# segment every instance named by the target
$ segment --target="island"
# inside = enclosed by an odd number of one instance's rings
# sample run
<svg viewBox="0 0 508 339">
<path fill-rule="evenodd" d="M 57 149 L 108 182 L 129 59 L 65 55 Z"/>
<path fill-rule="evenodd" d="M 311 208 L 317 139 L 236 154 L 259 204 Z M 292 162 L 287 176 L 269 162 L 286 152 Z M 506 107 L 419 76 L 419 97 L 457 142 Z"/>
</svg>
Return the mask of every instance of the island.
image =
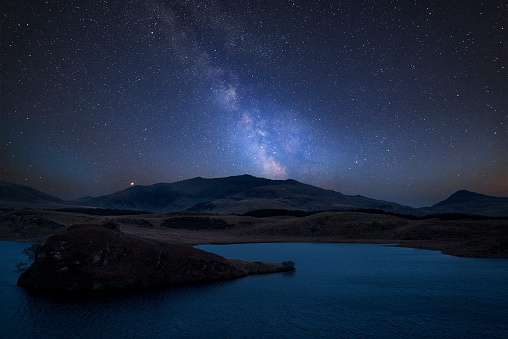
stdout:
<svg viewBox="0 0 508 339">
<path fill-rule="evenodd" d="M 119 230 L 102 225 L 74 225 L 64 232 L 50 236 L 40 248 L 33 263 L 18 279 L 18 285 L 29 290 L 52 291 L 90 291 L 129 288 L 159 287 L 219 281 L 239 278 L 254 274 L 262 274 L 294 271 L 293 262 L 275 263 L 257 262 L 226 258 L 185 245 L 173 244 L 126 234 Z"/>
</svg>

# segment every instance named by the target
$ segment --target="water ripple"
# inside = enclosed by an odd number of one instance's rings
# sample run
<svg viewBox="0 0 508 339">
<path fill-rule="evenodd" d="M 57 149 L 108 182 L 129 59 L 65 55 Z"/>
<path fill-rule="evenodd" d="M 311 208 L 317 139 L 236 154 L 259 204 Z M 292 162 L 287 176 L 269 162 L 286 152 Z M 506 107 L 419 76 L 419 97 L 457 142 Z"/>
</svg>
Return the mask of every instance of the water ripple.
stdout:
<svg viewBox="0 0 508 339">
<path fill-rule="evenodd" d="M 3 266 L 1 312 L 6 338 L 32 337 L 117 338 L 203 337 L 212 338 L 234 337 L 249 338 L 270 337 L 295 338 L 376 337 L 404 338 L 417 336 L 424 338 L 489 337 L 508 337 L 508 327 L 505 321 L 508 317 L 507 260 L 488 261 L 468 260 L 441 255 L 430 251 L 409 251 L 405 249 L 372 245 L 338 244 L 260 244 L 252 245 L 210 246 L 206 248 L 224 256 L 258 260 L 280 261 L 294 260 L 298 271 L 291 275 L 277 274 L 253 276 L 232 281 L 159 290 L 113 292 L 61 297 L 28 293 L 15 285 L 16 275 Z M 6 259 L 13 249 L 0 246 Z"/>
</svg>

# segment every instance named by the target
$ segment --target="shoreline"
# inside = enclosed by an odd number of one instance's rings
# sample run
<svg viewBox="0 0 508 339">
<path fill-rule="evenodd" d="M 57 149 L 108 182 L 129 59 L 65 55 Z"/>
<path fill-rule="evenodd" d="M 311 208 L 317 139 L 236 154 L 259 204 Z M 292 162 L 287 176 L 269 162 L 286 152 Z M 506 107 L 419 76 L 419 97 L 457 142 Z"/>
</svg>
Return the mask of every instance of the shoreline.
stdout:
<svg viewBox="0 0 508 339">
<path fill-rule="evenodd" d="M 192 239 L 186 239 L 180 238 L 178 242 L 158 239 L 160 241 L 172 244 L 178 244 L 190 246 L 215 245 L 257 244 L 266 243 L 301 243 L 346 244 L 373 244 L 394 247 L 412 248 L 416 250 L 423 250 L 438 251 L 446 255 L 465 258 L 508 259 L 508 257 L 503 255 L 499 256 L 492 253 L 482 256 L 474 255 L 464 255 L 464 253 L 457 253 L 450 249 L 460 245 L 455 242 L 443 242 L 439 243 L 427 241 L 415 240 L 409 240 L 395 241 L 392 239 L 352 239 L 297 238 L 285 239 L 261 238 L 229 241 L 216 239 L 208 241 L 192 241 Z M 27 243 L 40 241 L 41 239 L 31 238 L 33 239 L 6 238 L 0 238 L 0 241 L 23 242 Z M 157 240 L 157 238 L 151 237 L 144 237 L 138 235 L 138 237 L 145 239 Z"/>
<path fill-rule="evenodd" d="M 440 251 L 444 254 L 460 257 L 483 258 L 508 258 L 508 220 L 441 220 L 437 219 L 413 220 L 396 216 L 371 214 L 360 212 L 324 212 L 302 217 L 288 216 L 278 216 L 258 218 L 249 216 L 205 214 L 199 213 L 158 213 L 138 215 L 93 215 L 71 212 L 32 210 L 30 211 L 13 211 L 0 213 L 0 239 L 5 241 L 26 242 L 40 242 L 49 236 L 64 232 L 70 227 L 76 225 L 94 225 L 116 229 L 133 236 L 175 244 L 189 245 L 224 244 L 309 242 L 307 243 L 351 243 L 394 244 L 401 247 Z"/>
</svg>

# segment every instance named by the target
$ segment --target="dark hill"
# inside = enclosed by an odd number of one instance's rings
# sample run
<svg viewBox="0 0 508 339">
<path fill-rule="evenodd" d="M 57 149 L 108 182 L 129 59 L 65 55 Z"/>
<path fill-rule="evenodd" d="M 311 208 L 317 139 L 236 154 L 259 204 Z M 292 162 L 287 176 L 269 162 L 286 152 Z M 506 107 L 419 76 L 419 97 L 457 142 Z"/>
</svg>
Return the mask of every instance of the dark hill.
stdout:
<svg viewBox="0 0 508 339">
<path fill-rule="evenodd" d="M 0 182 L 0 208 L 12 208 L 14 209 L 27 207 L 42 208 L 58 207 L 59 206 L 65 204 L 65 202 L 58 198 L 47 194 L 27 186 L 1 181 Z"/>
<path fill-rule="evenodd" d="M 273 208 L 311 210 L 322 210 L 359 208 L 380 209 L 396 213 L 409 214 L 419 214 L 416 209 L 385 201 L 381 201 L 360 196 L 348 196 L 335 191 L 327 190 L 298 182 L 294 180 L 273 180 L 245 175 L 211 179 L 196 178 L 168 184 L 163 183 L 147 186 L 135 186 L 116 193 L 88 200 L 84 204 L 95 207 L 118 209 L 129 209 L 159 212 L 184 211 L 196 211 L 216 213 L 242 213 L 256 209 Z"/>
<path fill-rule="evenodd" d="M 450 197 L 432 206 L 433 207 L 445 206 L 447 205 L 461 203 L 468 203 L 472 201 L 487 200 L 494 201 L 500 198 L 498 198 L 477 193 L 466 190 L 459 190 L 451 195 Z M 505 197 L 500 199 L 506 199 Z"/>
<path fill-rule="evenodd" d="M 442 213 L 457 213 L 475 215 L 481 215 L 497 217 L 504 217 L 508 216 L 508 197 L 497 197 L 489 196 L 465 190 L 460 190 L 451 195 L 450 197 L 430 207 L 422 209 L 433 214 Z"/>
<path fill-rule="evenodd" d="M 0 181 L 0 200 L 18 201 L 35 203 L 40 202 L 64 202 L 58 198 L 39 191 L 27 186 L 20 185 L 3 181 Z"/>
<path fill-rule="evenodd" d="M 162 211 L 168 212 L 175 211 L 183 211 L 197 204 L 234 195 L 246 190 L 257 187 L 277 184 L 278 181 L 254 177 L 249 175 L 243 175 L 234 177 L 210 179 L 206 179 L 199 177 L 178 182 L 172 183 L 160 183 L 148 186 L 136 186 L 108 195 L 89 199 L 81 204 L 95 207 L 119 209 L 131 209 L 157 212 Z"/>
<path fill-rule="evenodd" d="M 42 247 L 34 263 L 19 277 L 18 285 L 28 289 L 52 291 L 69 291 L 92 290 L 138 287 L 168 286 L 240 278 L 248 275 L 291 271 L 295 268 L 290 264 L 267 263 L 228 259 L 188 246 L 170 244 L 127 235 L 117 230 L 101 226 L 83 225 L 72 227 L 66 232 L 51 236 Z"/>
<path fill-rule="evenodd" d="M 185 211 L 230 214 L 242 214 L 249 211 L 264 209 L 279 209 L 313 211 L 358 209 L 374 209 L 392 213 L 421 216 L 431 214 L 470 214 L 492 217 L 508 217 L 508 197 L 493 197 L 463 190 L 453 194 L 447 199 L 431 207 L 421 208 L 414 208 L 386 201 L 373 199 L 358 195 L 345 195 L 335 191 L 327 190 L 293 180 L 273 180 L 246 175 L 228 177 L 207 179 L 199 177 L 172 183 L 162 183 L 146 186 L 134 186 L 112 194 L 98 197 L 87 197 L 72 201 L 63 201 L 29 187 L 0 181 L 0 208 L 15 208 L 54 209 L 74 206 L 85 207 L 96 207 L 106 209 L 133 210 L 152 212 L 176 212 Z"/>
</svg>

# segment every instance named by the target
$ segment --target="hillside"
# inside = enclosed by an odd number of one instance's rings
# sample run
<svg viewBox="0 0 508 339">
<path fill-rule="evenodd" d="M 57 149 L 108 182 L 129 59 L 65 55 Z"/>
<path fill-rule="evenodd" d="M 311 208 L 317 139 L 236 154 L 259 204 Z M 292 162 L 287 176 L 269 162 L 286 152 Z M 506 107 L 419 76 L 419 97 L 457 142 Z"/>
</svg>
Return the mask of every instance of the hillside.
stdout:
<svg viewBox="0 0 508 339">
<path fill-rule="evenodd" d="M 253 209 L 270 208 L 278 208 L 308 210 L 319 210 L 365 208 L 373 208 L 403 214 L 419 214 L 416 209 L 394 203 L 372 199 L 360 196 L 351 196 L 305 184 L 292 180 L 273 180 L 255 177 L 246 175 L 212 179 L 196 178 L 169 184 L 162 183 L 148 186 L 136 186 L 108 195 L 79 202 L 92 207 L 123 209 L 133 209 L 156 212 L 189 211 L 220 213 L 243 213 Z"/>
<path fill-rule="evenodd" d="M 65 201 L 27 186 L 1 181 L 0 182 L 0 208 L 11 208 L 16 209 L 28 207 L 39 208 L 57 208 L 66 205 Z"/>
<path fill-rule="evenodd" d="M 74 291 L 167 286 L 206 282 L 239 278 L 249 275 L 293 271 L 293 265 L 272 263 L 255 262 L 223 258 L 217 255 L 187 246 L 166 243 L 125 234 L 117 230 L 95 225 L 72 226 L 67 231 L 51 236 L 38 251 L 35 261 L 19 278 L 18 285 L 31 290 L 60 291 Z"/>
<path fill-rule="evenodd" d="M 228 214 L 241 214 L 252 210 L 265 209 L 283 209 L 313 211 L 362 209 L 374 209 L 399 214 L 420 216 L 432 214 L 470 214 L 494 217 L 508 217 L 508 197 L 493 197 L 463 190 L 452 194 L 449 198 L 430 207 L 414 208 L 387 201 L 373 199 L 358 195 L 347 195 L 331 190 L 327 190 L 293 180 L 273 180 L 245 175 L 228 177 L 208 179 L 199 177 L 172 183 L 160 183 L 146 186 L 138 185 L 110 194 L 98 197 L 88 197 L 70 201 L 64 201 L 26 186 L 0 182 L 0 208 L 20 209 L 24 208 L 43 209 L 53 209 L 77 206 L 109 209 L 134 210 L 152 212 L 178 212 L 183 211 Z"/>
<path fill-rule="evenodd" d="M 497 197 L 489 196 L 465 190 L 460 190 L 451 195 L 450 197 L 428 208 L 422 208 L 427 212 L 432 214 L 443 213 L 457 213 L 481 215 L 499 217 L 504 217 L 508 216 L 508 197 Z"/>
<path fill-rule="evenodd" d="M 391 215 L 359 212 L 337 211 L 324 212 L 301 216 L 280 215 L 267 217 L 261 217 L 182 212 L 129 215 L 94 215 L 72 212 L 40 211 L 0 211 L 0 239 L 5 240 L 36 240 L 51 234 L 61 233 L 75 224 L 104 225 L 115 227 L 123 232 L 138 237 L 176 244 L 192 245 L 213 243 L 218 244 L 257 242 L 354 242 L 396 244 L 410 247 L 439 250 L 452 255 L 470 257 L 508 257 L 508 220 L 476 220 L 472 218 L 460 218 L 452 220 L 443 220 L 436 218 L 417 220 Z"/>
</svg>

